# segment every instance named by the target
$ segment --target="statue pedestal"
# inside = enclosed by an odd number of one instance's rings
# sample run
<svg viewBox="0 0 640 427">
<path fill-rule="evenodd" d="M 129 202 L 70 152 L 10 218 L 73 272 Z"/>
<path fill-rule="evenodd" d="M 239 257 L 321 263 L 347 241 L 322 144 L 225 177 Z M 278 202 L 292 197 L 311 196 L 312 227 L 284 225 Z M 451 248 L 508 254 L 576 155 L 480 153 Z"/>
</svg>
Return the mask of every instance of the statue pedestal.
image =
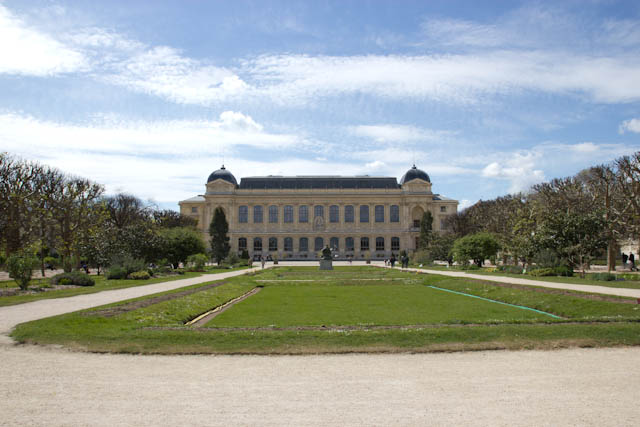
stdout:
<svg viewBox="0 0 640 427">
<path fill-rule="evenodd" d="M 328 260 L 322 259 L 320 261 L 320 270 L 333 270 L 332 264 L 332 260 Z"/>
</svg>

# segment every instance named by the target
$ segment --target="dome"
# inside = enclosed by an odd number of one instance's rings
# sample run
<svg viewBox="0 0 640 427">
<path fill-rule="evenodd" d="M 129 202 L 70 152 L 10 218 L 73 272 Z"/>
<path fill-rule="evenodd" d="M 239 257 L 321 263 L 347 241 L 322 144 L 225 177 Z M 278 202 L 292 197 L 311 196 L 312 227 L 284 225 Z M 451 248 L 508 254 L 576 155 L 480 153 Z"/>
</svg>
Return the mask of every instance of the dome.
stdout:
<svg viewBox="0 0 640 427">
<path fill-rule="evenodd" d="M 400 184 L 402 185 L 415 179 L 420 179 L 430 183 L 430 179 L 427 173 L 417 168 L 414 163 L 412 168 L 404 174 L 401 179 Z"/>
<path fill-rule="evenodd" d="M 223 165 L 220 169 L 213 172 L 212 172 L 208 178 L 207 183 L 214 181 L 218 179 L 222 179 L 232 184 L 237 186 L 237 182 L 235 178 L 232 173 L 230 173 Z"/>
</svg>

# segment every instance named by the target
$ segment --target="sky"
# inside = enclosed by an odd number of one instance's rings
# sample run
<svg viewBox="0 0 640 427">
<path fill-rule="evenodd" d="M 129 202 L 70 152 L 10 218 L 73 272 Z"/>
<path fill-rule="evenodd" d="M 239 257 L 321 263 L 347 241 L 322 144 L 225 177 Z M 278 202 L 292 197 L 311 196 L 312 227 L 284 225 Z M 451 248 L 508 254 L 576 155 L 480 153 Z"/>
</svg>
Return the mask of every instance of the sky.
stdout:
<svg viewBox="0 0 640 427">
<path fill-rule="evenodd" d="M 434 192 L 459 200 L 461 208 L 511 192 L 524 191 L 537 182 L 572 175 L 589 166 L 605 163 L 640 150 L 640 1 L 628 1 L 383 1 L 268 1 L 128 0 L 90 1 L 0 0 L 0 150 L 105 184 L 108 193 L 127 192 L 165 208 L 178 209 L 178 201 L 203 193 L 208 175 L 223 164 L 237 177 L 272 175 L 363 175 L 400 177 L 414 164 L 429 174 Z"/>
</svg>

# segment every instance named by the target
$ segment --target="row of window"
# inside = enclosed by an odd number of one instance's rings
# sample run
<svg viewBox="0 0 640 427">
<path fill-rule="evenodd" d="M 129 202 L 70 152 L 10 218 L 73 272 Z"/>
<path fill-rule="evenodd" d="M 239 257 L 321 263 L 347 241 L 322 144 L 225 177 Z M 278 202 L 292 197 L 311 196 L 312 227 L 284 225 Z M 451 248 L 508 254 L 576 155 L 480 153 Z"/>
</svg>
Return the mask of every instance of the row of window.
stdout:
<svg viewBox="0 0 640 427">
<path fill-rule="evenodd" d="M 305 205 L 298 206 L 298 223 L 309 223 L 309 207 Z M 283 217 L 284 223 L 294 223 L 294 207 L 286 204 L 283 208 Z M 338 205 L 331 205 L 329 208 L 329 223 L 339 223 L 340 209 Z M 353 224 L 355 215 L 355 209 L 353 205 L 346 205 L 344 208 L 344 222 Z M 249 207 L 245 205 L 239 206 L 238 217 L 239 223 L 249 223 Z M 275 205 L 268 206 L 268 219 L 269 223 L 278 223 L 279 208 Z M 385 222 L 385 209 L 384 205 L 376 205 L 374 208 L 374 216 L 375 222 Z M 263 223 L 263 206 L 257 205 L 253 207 L 253 223 Z M 369 222 L 369 205 L 359 205 L 359 218 L 361 223 L 365 223 Z M 389 219 L 391 223 L 399 222 L 399 205 L 391 205 L 389 211 Z M 314 218 L 324 218 L 325 214 L 323 205 L 315 205 L 313 210 Z"/>
<path fill-rule="evenodd" d="M 299 252 L 305 252 L 309 251 L 309 239 L 305 237 L 299 238 Z M 375 251 L 385 251 L 385 237 L 375 237 Z M 278 240 L 275 236 L 268 238 L 268 245 L 267 247 L 269 251 L 278 251 Z M 316 237 L 313 242 L 314 244 L 314 251 L 320 251 L 326 246 L 323 237 Z M 284 246 L 283 248 L 285 252 L 289 252 L 293 251 L 293 238 L 286 236 L 283 240 Z M 345 251 L 354 251 L 355 247 L 355 240 L 352 236 L 345 238 Z M 370 241 L 368 237 L 360 237 L 360 251 L 365 251 L 370 250 Z M 263 240 L 259 237 L 253 238 L 253 251 L 263 251 Z M 340 250 L 339 241 L 339 237 L 333 237 L 329 239 L 329 247 L 334 250 Z M 400 249 L 400 241 L 399 237 L 391 237 L 391 250 L 396 251 Z M 242 237 L 238 239 L 238 250 L 248 250 L 246 238 Z"/>
</svg>

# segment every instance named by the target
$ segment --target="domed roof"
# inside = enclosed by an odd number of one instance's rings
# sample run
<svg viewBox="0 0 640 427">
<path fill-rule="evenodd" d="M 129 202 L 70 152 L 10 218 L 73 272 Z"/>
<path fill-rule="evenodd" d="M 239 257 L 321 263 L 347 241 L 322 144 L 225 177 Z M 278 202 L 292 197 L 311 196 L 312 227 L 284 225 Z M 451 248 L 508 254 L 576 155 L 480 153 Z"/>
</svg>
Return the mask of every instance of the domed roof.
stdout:
<svg viewBox="0 0 640 427">
<path fill-rule="evenodd" d="M 421 179 L 427 182 L 430 182 L 430 179 L 427 173 L 417 168 L 414 163 L 412 168 L 404 174 L 401 179 L 400 184 L 402 185 L 415 179 Z"/>
<path fill-rule="evenodd" d="M 218 179 L 222 179 L 237 186 L 237 182 L 235 178 L 232 173 L 230 173 L 222 164 L 222 167 L 216 171 L 212 172 L 208 178 L 207 183 L 214 181 Z"/>
</svg>

